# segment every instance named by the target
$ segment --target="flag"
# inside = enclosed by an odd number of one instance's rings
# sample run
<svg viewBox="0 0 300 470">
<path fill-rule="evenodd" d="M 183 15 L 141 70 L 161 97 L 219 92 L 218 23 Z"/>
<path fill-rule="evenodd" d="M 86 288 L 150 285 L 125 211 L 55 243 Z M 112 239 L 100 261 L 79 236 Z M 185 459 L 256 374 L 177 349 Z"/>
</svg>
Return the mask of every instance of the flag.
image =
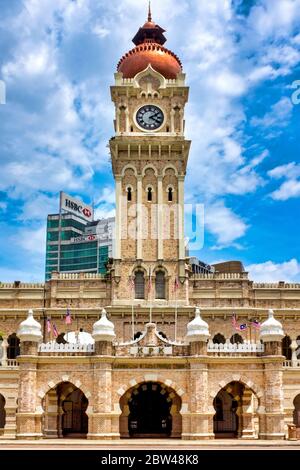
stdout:
<svg viewBox="0 0 300 470">
<path fill-rule="evenodd" d="M 232 325 L 234 329 L 238 331 L 242 331 L 246 329 L 247 329 L 248 325 L 246 323 L 239 325 L 236 318 L 236 314 L 233 314 L 232 317 Z"/>
<path fill-rule="evenodd" d="M 257 320 L 252 320 L 250 324 L 252 327 L 259 330 L 261 326 L 260 322 Z"/>
<path fill-rule="evenodd" d="M 179 288 L 179 283 L 177 275 L 175 278 L 173 291 L 176 292 Z"/>
<path fill-rule="evenodd" d="M 238 327 L 237 323 L 236 314 L 233 314 L 232 317 L 232 325 L 234 329 L 239 329 L 236 327 Z"/>
<path fill-rule="evenodd" d="M 68 307 L 66 313 L 65 322 L 68 326 L 69 325 L 72 323 L 71 313 L 69 307 Z"/>
<path fill-rule="evenodd" d="M 128 284 L 132 292 L 133 292 L 135 288 L 135 284 L 133 276 L 129 276 L 128 280 Z"/>
<path fill-rule="evenodd" d="M 51 333 L 52 330 L 51 321 L 48 317 L 47 320 L 47 332 L 50 333 Z"/>
<path fill-rule="evenodd" d="M 52 327 L 53 329 L 53 333 L 56 338 L 57 338 L 59 334 L 58 335 L 58 331 L 55 324 L 54 323 Z"/>
</svg>

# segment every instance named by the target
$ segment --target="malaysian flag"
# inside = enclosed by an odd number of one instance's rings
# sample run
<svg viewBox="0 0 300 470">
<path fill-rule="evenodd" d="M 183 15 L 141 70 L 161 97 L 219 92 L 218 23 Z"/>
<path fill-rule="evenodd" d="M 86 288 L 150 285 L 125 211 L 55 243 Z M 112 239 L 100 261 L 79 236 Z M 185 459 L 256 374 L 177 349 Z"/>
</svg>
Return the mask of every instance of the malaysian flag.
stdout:
<svg viewBox="0 0 300 470">
<path fill-rule="evenodd" d="M 252 320 L 250 324 L 252 327 L 258 330 L 260 329 L 261 325 L 259 321 L 257 320 Z"/>
<path fill-rule="evenodd" d="M 135 288 L 135 287 L 134 277 L 133 276 L 129 276 L 128 280 L 128 284 L 130 288 L 131 291 L 133 292 Z"/>
<path fill-rule="evenodd" d="M 247 329 L 248 326 L 247 323 L 246 323 L 239 325 L 236 318 L 236 314 L 233 314 L 232 317 L 232 325 L 234 329 L 238 331 L 242 331 L 246 329 Z"/>
<path fill-rule="evenodd" d="M 69 325 L 72 323 L 71 313 L 69 307 L 68 307 L 66 313 L 65 322 L 68 326 Z"/>
<path fill-rule="evenodd" d="M 51 333 L 52 330 L 51 321 L 48 317 L 47 320 L 47 332 L 50 333 Z"/>
<path fill-rule="evenodd" d="M 174 281 L 174 285 L 173 290 L 175 293 L 179 288 L 179 283 L 178 276 L 176 276 Z"/>
<path fill-rule="evenodd" d="M 55 324 L 54 323 L 52 329 L 53 327 L 53 333 L 55 337 L 56 338 L 57 338 L 59 334 Z"/>
</svg>

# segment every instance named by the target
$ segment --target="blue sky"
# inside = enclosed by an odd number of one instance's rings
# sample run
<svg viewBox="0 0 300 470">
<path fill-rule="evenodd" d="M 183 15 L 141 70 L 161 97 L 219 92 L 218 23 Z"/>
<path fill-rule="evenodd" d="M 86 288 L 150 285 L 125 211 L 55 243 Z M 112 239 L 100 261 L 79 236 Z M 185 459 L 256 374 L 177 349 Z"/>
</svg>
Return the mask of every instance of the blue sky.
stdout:
<svg viewBox="0 0 300 470">
<path fill-rule="evenodd" d="M 292 103 L 293 83 L 300 78 L 300 0 L 152 0 L 153 19 L 167 30 L 167 47 L 178 54 L 183 63 L 191 93 L 186 113 L 187 136 L 193 140 L 186 182 L 186 202 L 203 203 L 205 207 L 205 244 L 198 256 L 209 263 L 239 258 L 249 270 L 251 278 L 258 281 L 300 281 L 299 209 L 300 187 L 299 136 L 300 104 Z M 146 19 L 147 1 L 142 0 L 0 0 L 0 79 L 6 83 L 7 103 L 0 106 L 0 153 L 1 165 L 0 190 L 0 280 L 42 281 L 44 276 L 45 229 L 46 215 L 57 211 L 59 190 L 64 190 L 89 202 L 95 200 L 98 216 L 112 215 L 114 208 L 114 188 L 107 144 L 113 133 L 113 109 L 109 90 L 118 61 L 123 54 L 133 46 L 131 39 Z"/>
</svg>

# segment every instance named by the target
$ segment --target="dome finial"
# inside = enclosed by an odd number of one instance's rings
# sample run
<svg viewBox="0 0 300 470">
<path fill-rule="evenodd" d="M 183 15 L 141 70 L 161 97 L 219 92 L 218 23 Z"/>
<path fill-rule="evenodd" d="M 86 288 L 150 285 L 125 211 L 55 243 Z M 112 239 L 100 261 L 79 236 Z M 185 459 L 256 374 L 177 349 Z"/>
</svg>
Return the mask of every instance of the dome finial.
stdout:
<svg viewBox="0 0 300 470">
<path fill-rule="evenodd" d="M 149 4 L 148 15 L 148 22 L 152 22 L 152 18 L 151 5 L 151 0 L 149 0 Z"/>
</svg>

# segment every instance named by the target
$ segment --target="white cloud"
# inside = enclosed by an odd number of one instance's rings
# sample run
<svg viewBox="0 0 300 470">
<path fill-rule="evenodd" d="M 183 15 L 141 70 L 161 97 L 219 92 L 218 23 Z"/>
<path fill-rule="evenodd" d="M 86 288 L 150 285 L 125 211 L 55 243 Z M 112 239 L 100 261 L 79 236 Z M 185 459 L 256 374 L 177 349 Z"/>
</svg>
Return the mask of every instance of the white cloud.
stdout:
<svg viewBox="0 0 300 470">
<path fill-rule="evenodd" d="M 285 201 L 291 198 L 298 197 L 300 196 L 300 165 L 293 162 L 291 163 L 284 165 L 279 166 L 269 171 L 268 174 L 271 178 L 278 179 L 284 178 L 286 181 L 283 182 L 279 188 L 270 194 L 272 199 L 277 200 Z"/>
<path fill-rule="evenodd" d="M 300 181 L 298 180 L 288 180 L 281 185 L 279 189 L 271 193 L 271 197 L 275 200 L 278 200 L 285 201 L 291 198 L 298 197 L 300 196 Z"/>
<path fill-rule="evenodd" d="M 26 221 L 41 220 L 45 221 L 48 214 L 57 214 L 59 210 L 59 197 L 58 193 L 55 197 L 50 197 L 44 194 L 38 193 L 31 198 L 27 200 L 22 208 L 22 211 L 18 219 L 22 221 Z"/>
<path fill-rule="evenodd" d="M 296 162 L 292 162 L 284 165 L 281 165 L 269 171 L 268 170 L 268 175 L 272 178 L 278 179 L 283 178 L 296 178 L 300 177 L 300 164 L 294 163 Z"/>
<path fill-rule="evenodd" d="M 23 248 L 26 252 L 30 253 L 34 256 L 41 255 L 45 256 L 46 238 L 46 224 L 40 227 L 35 229 L 19 229 L 18 234 L 12 237 L 12 241 L 19 247 Z"/>
<path fill-rule="evenodd" d="M 251 124 L 254 126 L 258 126 L 270 129 L 271 131 L 275 127 L 286 127 L 289 123 L 292 114 L 293 106 L 290 98 L 283 97 L 276 103 L 271 107 L 270 111 L 260 118 L 258 117 L 253 117 L 251 120 Z"/>
<path fill-rule="evenodd" d="M 247 265 L 245 269 L 249 272 L 249 278 L 257 282 L 280 282 L 278 281 L 295 282 L 300 281 L 300 263 L 295 259 L 290 259 L 292 260 L 281 263 L 275 263 L 271 261 L 263 262 L 265 263 Z"/>
<path fill-rule="evenodd" d="M 218 246 L 216 248 L 220 249 L 224 247 L 232 245 L 234 241 L 244 236 L 248 228 L 247 224 L 227 207 L 225 206 L 223 202 L 219 202 L 207 207 L 205 215 L 205 226 L 211 234 L 213 234 L 216 238 Z"/>
</svg>

